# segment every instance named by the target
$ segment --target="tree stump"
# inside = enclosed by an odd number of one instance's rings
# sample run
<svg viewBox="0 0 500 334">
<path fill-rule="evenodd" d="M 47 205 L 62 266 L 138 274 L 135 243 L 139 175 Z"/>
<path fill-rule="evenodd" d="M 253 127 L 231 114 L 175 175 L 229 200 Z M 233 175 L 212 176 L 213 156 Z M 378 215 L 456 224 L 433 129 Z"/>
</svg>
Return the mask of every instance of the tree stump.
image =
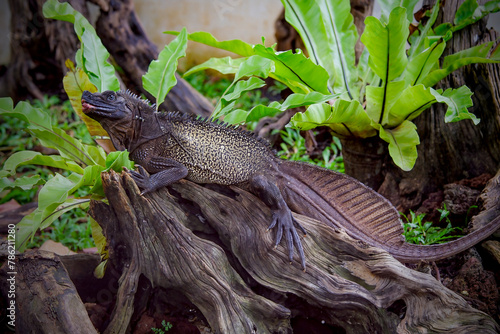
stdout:
<svg viewBox="0 0 500 334">
<path fill-rule="evenodd" d="M 102 175 L 104 188 L 109 204 L 92 201 L 90 212 L 101 226 L 108 241 L 110 266 L 121 274 L 115 307 L 106 333 L 124 333 L 130 325 L 130 320 L 138 310 L 143 310 L 150 296 L 144 294 L 143 284 L 177 291 L 182 294 L 203 313 L 215 333 L 288 333 L 292 331 L 290 320 L 299 316 L 320 319 L 346 333 L 427 332 L 445 332 L 468 333 L 472 332 L 493 333 L 500 329 L 493 319 L 468 305 L 464 299 L 444 287 L 430 275 L 408 269 L 383 250 L 369 246 L 350 237 L 343 231 L 302 215 L 294 215 L 309 233 L 303 240 L 308 270 L 302 271 L 299 262 L 288 263 L 287 252 L 281 245 L 273 249 L 274 232 L 265 232 L 271 218 L 270 210 L 253 195 L 237 187 L 203 186 L 184 180 L 154 193 L 141 196 L 138 188 L 128 174 L 111 172 Z"/>
</svg>

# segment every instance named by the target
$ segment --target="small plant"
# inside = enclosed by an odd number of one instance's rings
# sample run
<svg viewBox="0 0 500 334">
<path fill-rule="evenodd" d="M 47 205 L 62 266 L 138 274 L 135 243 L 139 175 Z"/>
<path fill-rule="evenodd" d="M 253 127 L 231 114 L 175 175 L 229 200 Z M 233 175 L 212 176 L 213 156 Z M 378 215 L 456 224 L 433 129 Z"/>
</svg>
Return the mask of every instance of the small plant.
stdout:
<svg viewBox="0 0 500 334">
<path fill-rule="evenodd" d="M 165 334 L 165 332 L 169 331 L 173 326 L 170 322 L 166 322 L 164 319 L 161 323 L 161 326 L 162 324 L 163 328 L 151 328 L 152 332 L 156 334 Z"/>
<path fill-rule="evenodd" d="M 305 144 L 305 140 L 300 134 L 299 130 L 291 128 L 285 128 L 285 130 L 280 131 L 281 137 L 283 141 L 280 145 L 281 149 L 277 154 L 283 158 L 288 160 L 308 162 L 329 169 L 342 173 L 345 171 L 344 167 L 343 158 L 341 154 L 341 142 L 337 137 L 333 137 L 332 143 L 323 150 L 321 155 L 322 159 L 312 159 L 307 152 Z"/>
<path fill-rule="evenodd" d="M 426 245 L 442 243 L 449 241 L 449 239 L 453 239 L 461 237 L 462 235 L 457 233 L 462 231 L 462 228 L 458 227 L 453 227 L 449 218 L 450 213 L 444 204 L 443 209 L 437 209 L 441 214 L 439 220 L 440 222 L 444 219 L 448 225 L 444 228 L 433 226 L 432 222 L 424 222 L 425 213 L 417 214 L 410 210 L 409 217 L 404 215 L 403 216 L 406 221 L 403 225 L 405 238 L 408 243 Z"/>
</svg>

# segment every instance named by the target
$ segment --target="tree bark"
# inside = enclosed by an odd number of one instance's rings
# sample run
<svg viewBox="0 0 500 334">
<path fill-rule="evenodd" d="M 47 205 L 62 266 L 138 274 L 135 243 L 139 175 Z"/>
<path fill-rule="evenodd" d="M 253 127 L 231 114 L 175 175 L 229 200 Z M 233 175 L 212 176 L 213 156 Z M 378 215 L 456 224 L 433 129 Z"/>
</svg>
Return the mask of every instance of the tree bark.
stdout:
<svg viewBox="0 0 500 334">
<path fill-rule="evenodd" d="M 291 318 L 298 315 L 305 318 L 322 319 L 326 324 L 349 333 L 368 332 L 372 333 L 429 331 L 444 332 L 453 329 L 459 334 L 473 331 L 496 332 L 498 326 L 489 316 L 472 308 L 460 297 L 444 287 L 431 276 L 406 268 L 387 253 L 350 238 L 346 233 L 304 216 L 295 215 L 296 219 L 305 227 L 309 234 L 303 241 L 307 260 L 307 271 L 302 271 L 298 262 L 288 263 L 286 251 L 282 246 L 272 249 L 274 235 L 265 231 L 271 217 L 269 209 L 252 195 L 236 187 L 202 186 L 184 180 L 158 192 L 142 196 L 132 179 L 124 172 L 121 176 L 112 172 L 103 175 L 103 186 L 110 205 L 95 201 L 91 203 L 91 214 L 101 225 L 109 243 L 110 265 L 121 274 L 116 304 L 110 324 L 104 333 L 123 333 L 130 327 L 130 318 L 147 303 L 139 277 L 145 277 L 151 286 L 176 290 L 188 298 L 204 315 L 214 331 L 224 333 L 276 332 L 287 333 L 291 331 Z M 261 291 L 259 296 L 253 291 Z"/>
<path fill-rule="evenodd" d="M 8 94 L 16 101 L 31 99 L 43 99 L 44 94 L 56 95 L 60 97 L 65 96 L 62 87 L 62 80 L 65 70 L 65 59 L 73 59 L 78 44 L 78 40 L 70 23 L 45 19 L 42 12 L 42 7 L 45 0 L 9 0 L 10 12 L 16 15 L 11 15 L 11 22 L 10 61 L 4 79 L 8 88 Z M 88 12 L 84 0 L 71 0 L 70 2 L 75 9 L 81 12 L 84 16 L 88 17 Z"/>
<path fill-rule="evenodd" d="M 383 148 L 382 156 L 370 146 L 365 146 L 362 139 L 343 139 L 343 153 L 348 155 L 345 161 L 347 173 L 372 187 L 388 198 L 401 210 L 418 208 L 431 192 L 435 192 L 445 185 L 462 179 L 475 177 L 485 173 L 494 175 L 500 167 L 500 107 L 499 102 L 500 90 L 500 66 L 496 64 L 476 64 L 464 67 L 454 72 L 441 82 L 437 88 L 457 88 L 465 84 L 475 93 L 472 97 L 474 106 L 469 110 L 482 120 L 477 126 L 468 120 L 452 123 L 444 123 L 444 117 L 447 106 L 440 104 L 434 105 L 414 120 L 420 137 L 421 144 L 417 146 L 418 156 L 415 166 L 410 172 L 404 172 L 394 165 L 389 158 L 385 142 L 375 138 L 371 141 L 380 141 Z M 485 19 L 456 33 L 445 49 L 444 56 L 487 42 L 496 40 L 498 35 L 496 31 L 486 29 Z M 457 0 L 445 1 L 436 24 L 443 22 L 452 22 L 457 9 L 462 2 Z M 378 166 L 370 173 L 365 172 L 371 166 Z M 434 1 L 428 1 L 424 3 L 433 5 Z M 363 165 L 368 167 L 358 168 Z"/>
</svg>

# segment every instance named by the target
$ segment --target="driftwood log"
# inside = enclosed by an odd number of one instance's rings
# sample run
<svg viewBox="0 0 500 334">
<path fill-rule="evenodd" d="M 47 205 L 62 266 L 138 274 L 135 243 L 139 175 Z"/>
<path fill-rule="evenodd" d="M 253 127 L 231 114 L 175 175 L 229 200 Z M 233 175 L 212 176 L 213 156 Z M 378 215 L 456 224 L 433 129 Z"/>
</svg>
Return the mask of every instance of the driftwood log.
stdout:
<svg viewBox="0 0 500 334">
<path fill-rule="evenodd" d="M 5 261 L 0 271 L 0 275 L 2 287 L 3 300 L 9 300 L 5 294 L 8 289 L 4 286 L 7 282 L 7 278 L 14 277 L 16 284 L 16 312 L 15 327 L 16 333 L 37 333 L 44 334 L 87 333 L 91 334 L 97 332 L 89 318 L 87 311 L 65 267 L 59 257 L 50 252 L 36 251 L 38 252 L 28 252 L 16 257 L 16 273 L 12 276 Z"/>
<path fill-rule="evenodd" d="M 296 219 L 307 229 L 308 235 L 303 240 L 307 261 L 307 271 L 302 271 L 298 262 L 288 263 L 286 252 L 282 246 L 272 249 L 274 233 L 265 231 L 270 219 L 270 212 L 266 206 L 252 195 L 236 187 L 202 186 L 184 180 L 152 194 L 141 196 L 137 187 L 128 174 L 111 172 L 102 176 L 104 188 L 109 204 L 92 201 L 90 212 L 101 226 L 107 238 L 110 253 L 109 266 L 121 274 L 114 310 L 105 333 L 125 333 L 135 312 L 144 309 L 150 296 L 145 295 L 144 285 L 178 291 L 201 311 L 214 331 L 218 333 L 288 333 L 292 331 L 290 322 L 293 317 L 316 317 L 331 326 L 347 333 L 407 333 L 414 332 L 495 333 L 500 329 L 493 319 L 468 305 L 464 299 L 442 285 L 430 275 L 408 269 L 383 250 L 371 247 L 349 237 L 345 232 L 304 216 L 296 215 Z"/>
</svg>

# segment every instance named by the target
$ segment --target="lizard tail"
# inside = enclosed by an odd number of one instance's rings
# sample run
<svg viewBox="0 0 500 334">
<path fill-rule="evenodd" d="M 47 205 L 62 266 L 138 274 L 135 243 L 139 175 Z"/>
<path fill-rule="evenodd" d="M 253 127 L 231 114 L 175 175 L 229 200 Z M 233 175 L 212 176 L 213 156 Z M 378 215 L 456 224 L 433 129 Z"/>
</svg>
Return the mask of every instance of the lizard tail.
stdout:
<svg viewBox="0 0 500 334">
<path fill-rule="evenodd" d="M 402 223 L 398 212 L 388 200 L 370 188 L 350 176 L 305 163 L 282 160 L 279 166 L 279 170 L 284 176 L 280 185 L 285 200 L 291 210 L 319 220 L 336 227 L 344 229 L 349 235 L 366 243 L 386 250 L 396 258 L 404 262 L 417 262 L 421 260 L 437 260 L 451 256 L 469 248 L 489 236 L 500 227 L 500 216 L 493 219 L 486 225 L 462 238 L 447 243 L 427 246 L 410 244 L 404 241 Z"/>
</svg>

